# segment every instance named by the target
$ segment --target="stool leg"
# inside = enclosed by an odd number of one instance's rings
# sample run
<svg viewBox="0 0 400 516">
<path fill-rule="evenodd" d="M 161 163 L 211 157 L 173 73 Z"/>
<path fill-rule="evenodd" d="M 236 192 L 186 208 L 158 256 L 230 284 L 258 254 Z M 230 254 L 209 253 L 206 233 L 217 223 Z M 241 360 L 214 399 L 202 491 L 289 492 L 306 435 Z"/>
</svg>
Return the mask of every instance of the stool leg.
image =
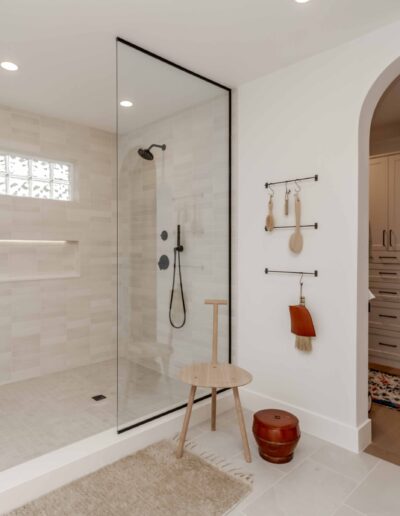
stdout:
<svg viewBox="0 0 400 516">
<path fill-rule="evenodd" d="M 192 385 L 190 391 L 190 393 L 186 411 L 180 436 L 177 450 L 176 454 L 177 458 L 181 458 L 183 455 L 184 446 L 187 432 L 189 424 L 193 404 L 196 391 L 196 386 Z"/>
<path fill-rule="evenodd" d="M 241 434 L 244 450 L 244 455 L 246 462 L 251 462 L 251 454 L 248 442 L 243 413 L 239 395 L 238 387 L 233 387 L 233 391 L 237 416 Z"/>
<path fill-rule="evenodd" d="M 212 396 L 211 415 L 211 430 L 214 431 L 216 430 L 216 412 L 217 394 L 217 390 L 216 388 L 212 388 Z"/>
</svg>

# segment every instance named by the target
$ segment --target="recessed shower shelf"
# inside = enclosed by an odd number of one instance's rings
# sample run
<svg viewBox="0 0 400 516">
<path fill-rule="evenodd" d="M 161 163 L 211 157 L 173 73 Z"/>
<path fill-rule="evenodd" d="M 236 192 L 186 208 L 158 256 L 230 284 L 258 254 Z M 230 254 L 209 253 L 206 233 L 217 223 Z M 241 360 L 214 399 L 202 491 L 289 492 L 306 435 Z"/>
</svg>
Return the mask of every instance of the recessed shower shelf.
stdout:
<svg viewBox="0 0 400 516">
<path fill-rule="evenodd" d="M 80 278 L 80 252 L 78 240 L 27 239 L 0 239 L 0 251 L 5 263 L 0 270 L 0 283 L 13 282 L 63 279 Z"/>
<path fill-rule="evenodd" d="M 77 240 L 56 240 L 24 239 L 0 239 L 0 244 L 4 244 L 33 245 L 60 245 L 73 244 L 77 244 L 80 242 Z"/>
<path fill-rule="evenodd" d="M 81 275 L 78 273 L 64 274 L 60 273 L 60 274 L 51 275 L 19 276 L 11 277 L 0 276 L 0 283 L 14 282 L 29 281 L 41 281 L 45 280 L 64 279 L 78 278 Z"/>
</svg>

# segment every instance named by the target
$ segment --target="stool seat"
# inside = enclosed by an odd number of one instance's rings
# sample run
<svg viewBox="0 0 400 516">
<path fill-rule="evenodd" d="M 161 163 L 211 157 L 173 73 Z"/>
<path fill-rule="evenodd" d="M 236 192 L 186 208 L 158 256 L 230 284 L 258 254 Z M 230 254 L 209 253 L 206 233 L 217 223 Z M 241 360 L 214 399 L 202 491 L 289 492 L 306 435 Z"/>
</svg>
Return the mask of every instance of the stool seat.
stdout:
<svg viewBox="0 0 400 516">
<path fill-rule="evenodd" d="M 252 380 L 252 375 L 245 370 L 232 364 L 224 363 L 219 363 L 215 364 L 209 363 L 196 363 L 185 367 L 180 371 L 179 378 L 184 383 L 198 387 L 217 388 L 230 388 L 237 387 L 249 384 Z"/>
</svg>

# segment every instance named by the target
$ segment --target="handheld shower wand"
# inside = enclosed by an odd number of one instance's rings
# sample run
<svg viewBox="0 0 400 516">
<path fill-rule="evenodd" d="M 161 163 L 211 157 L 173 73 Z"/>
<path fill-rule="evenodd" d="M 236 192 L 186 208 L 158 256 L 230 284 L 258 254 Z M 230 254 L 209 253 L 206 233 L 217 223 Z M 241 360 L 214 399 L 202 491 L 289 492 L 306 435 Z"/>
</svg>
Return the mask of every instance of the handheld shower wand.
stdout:
<svg viewBox="0 0 400 516">
<path fill-rule="evenodd" d="M 179 223 L 177 226 L 177 244 L 174 248 L 174 254 L 173 277 L 172 286 L 170 299 L 169 312 L 169 320 L 172 327 L 178 329 L 182 328 L 186 322 L 186 307 L 184 297 L 182 277 L 181 268 L 180 255 L 184 248 L 181 244 L 181 231 Z M 174 295 L 175 286 L 176 268 L 178 262 L 178 269 L 180 288 L 181 297 L 183 310 L 183 322 L 179 325 L 174 323 L 172 316 L 172 310 Z"/>
<path fill-rule="evenodd" d="M 175 248 L 178 252 L 182 252 L 184 249 L 185 248 L 181 245 L 180 238 L 181 234 L 180 225 L 177 225 L 177 247 Z"/>
</svg>

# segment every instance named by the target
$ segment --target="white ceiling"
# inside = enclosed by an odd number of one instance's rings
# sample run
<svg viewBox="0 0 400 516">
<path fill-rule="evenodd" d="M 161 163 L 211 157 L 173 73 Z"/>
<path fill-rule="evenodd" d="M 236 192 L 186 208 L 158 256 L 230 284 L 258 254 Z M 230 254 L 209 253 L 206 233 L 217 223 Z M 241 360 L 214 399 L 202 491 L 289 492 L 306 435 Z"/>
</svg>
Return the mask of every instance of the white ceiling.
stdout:
<svg viewBox="0 0 400 516">
<path fill-rule="evenodd" d="M 117 46 L 118 78 L 118 99 L 132 101 L 134 105 L 130 108 L 119 107 L 118 114 L 118 132 L 122 134 L 132 131 L 145 125 L 177 113 L 189 107 L 203 103 L 220 95 L 229 95 L 226 90 L 202 80 L 192 75 L 139 51 L 124 43 L 119 42 Z"/>
<path fill-rule="evenodd" d="M 229 86 L 235 86 L 314 54 L 335 46 L 400 18 L 400 0 L 312 0 L 306 4 L 298 4 L 291 0 L 0 0 L 0 60 L 10 60 L 19 63 L 21 69 L 13 75 L 0 69 L 0 103 L 113 131 L 115 123 L 115 36 L 120 36 Z M 159 81 L 159 90 L 162 95 L 163 84 Z"/>
<path fill-rule="evenodd" d="M 393 82 L 385 92 L 378 104 L 375 111 L 372 124 L 376 127 L 393 124 L 400 124 L 400 77 Z"/>
</svg>

